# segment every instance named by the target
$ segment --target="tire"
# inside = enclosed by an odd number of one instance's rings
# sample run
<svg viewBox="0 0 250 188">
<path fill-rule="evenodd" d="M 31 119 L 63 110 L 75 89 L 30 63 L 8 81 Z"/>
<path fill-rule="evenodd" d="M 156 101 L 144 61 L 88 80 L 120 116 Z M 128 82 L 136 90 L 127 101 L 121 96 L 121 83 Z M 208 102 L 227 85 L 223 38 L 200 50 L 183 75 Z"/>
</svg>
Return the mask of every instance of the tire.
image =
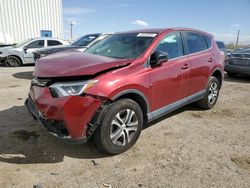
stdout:
<svg viewBox="0 0 250 188">
<path fill-rule="evenodd" d="M 204 98 L 199 101 L 198 102 L 198 106 L 203 109 L 206 110 L 208 110 L 214 107 L 217 101 L 219 94 L 220 84 L 217 78 L 213 76 L 211 77 L 210 77 L 206 90 L 206 92 Z"/>
<path fill-rule="evenodd" d="M 22 65 L 22 63 L 17 57 L 13 56 L 10 56 L 6 58 L 4 62 L 4 63 L 6 67 L 18 67 Z"/>
<path fill-rule="evenodd" d="M 116 101 L 111 105 L 101 123 L 98 127 L 94 134 L 94 138 L 95 142 L 99 149 L 106 153 L 114 155 L 115 154 L 119 154 L 124 152 L 132 147 L 135 143 L 139 137 L 143 126 L 143 115 L 142 111 L 140 107 L 137 103 L 132 100 L 128 99 L 121 99 Z"/>
<path fill-rule="evenodd" d="M 236 77 L 236 73 L 233 73 L 227 72 L 228 77 Z"/>
</svg>

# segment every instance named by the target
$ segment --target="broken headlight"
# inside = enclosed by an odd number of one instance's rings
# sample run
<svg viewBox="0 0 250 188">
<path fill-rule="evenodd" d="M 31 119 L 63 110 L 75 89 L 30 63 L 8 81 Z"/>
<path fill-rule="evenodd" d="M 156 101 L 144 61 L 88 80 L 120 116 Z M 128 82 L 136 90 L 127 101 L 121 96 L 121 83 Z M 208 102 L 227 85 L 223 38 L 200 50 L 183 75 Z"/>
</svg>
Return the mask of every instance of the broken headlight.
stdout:
<svg viewBox="0 0 250 188">
<path fill-rule="evenodd" d="M 91 88 L 92 87 L 97 83 L 98 83 L 98 80 L 88 80 L 90 81 L 85 81 L 69 82 L 65 82 L 55 83 L 50 86 L 49 85 L 50 92 L 51 90 L 51 95 L 54 97 L 61 97 L 70 96 L 81 95 L 87 91 L 87 89 Z"/>
</svg>

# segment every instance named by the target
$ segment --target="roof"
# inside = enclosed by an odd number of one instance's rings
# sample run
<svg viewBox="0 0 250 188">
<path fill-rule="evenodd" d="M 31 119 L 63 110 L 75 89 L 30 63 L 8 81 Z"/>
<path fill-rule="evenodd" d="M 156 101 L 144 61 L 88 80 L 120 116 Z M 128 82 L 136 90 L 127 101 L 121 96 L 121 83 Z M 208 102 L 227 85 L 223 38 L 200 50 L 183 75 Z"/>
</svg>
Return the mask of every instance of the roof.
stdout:
<svg viewBox="0 0 250 188">
<path fill-rule="evenodd" d="M 45 40 L 47 39 L 52 40 L 50 39 L 57 40 L 62 40 L 63 42 L 63 39 L 60 39 L 52 37 L 36 37 L 34 38 L 29 38 L 32 40 L 39 40 L 37 39 Z"/>
<path fill-rule="evenodd" d="M 212 35 L 208 33 L 197 29 L 184 27 L 175 27 L 171 28 L 156 28 L 148 29 L 134 30 L 122 32 L 118 32 L 115 34 L 130 33 L 156 33 L 158 34 L 163 32 L 172 31 L 191 31 L 203 33 L 207 35 L 212 36 Z"/>
<path fill-rule="evenodd" d="M 134 30 L 122 32 L 117 32 L 117 34 L 128 33 L 160 33 L 164 31 L 170 29 L 168 28 L 151 28 L 153 29 L 148 29 Z"/>
</svg>

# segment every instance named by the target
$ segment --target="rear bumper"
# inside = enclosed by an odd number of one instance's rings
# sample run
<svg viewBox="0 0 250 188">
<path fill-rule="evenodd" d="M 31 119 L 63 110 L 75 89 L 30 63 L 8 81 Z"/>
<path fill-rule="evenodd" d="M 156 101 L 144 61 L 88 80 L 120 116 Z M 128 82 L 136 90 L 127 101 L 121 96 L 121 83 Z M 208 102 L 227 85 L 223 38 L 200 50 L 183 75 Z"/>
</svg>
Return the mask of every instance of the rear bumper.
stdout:
<svg viewBox="0 0 250 188">
<path fill-rule="evenodd" d="M 46 128 L 49 132 L 55 136 L 60 138 L 68 142 L 75 143 L 84 143 L 87 141 L 87 137 L 86 132 L 87 132 L 88 124 L 91 120 L 99 107 L 101 106 L 101 101 L 92 97 L 86 96 L 72 96 L 60 98 L 52 98 L 48 89 L 43 87 L 33 86 L 30 91 L 29 98 L 25 102 L 25 104 L 32 116 L 39 121 L 42 126 Z"/>
<path fill-rule="evenodd" d="M 250 75 L 250 66 L 246 66 L 234 65 L 230 65 L 229 62 L 225 62 L 225 66 L 224 69 L 226 72 L 235 73 L 247 75 Z"/>
</svg>

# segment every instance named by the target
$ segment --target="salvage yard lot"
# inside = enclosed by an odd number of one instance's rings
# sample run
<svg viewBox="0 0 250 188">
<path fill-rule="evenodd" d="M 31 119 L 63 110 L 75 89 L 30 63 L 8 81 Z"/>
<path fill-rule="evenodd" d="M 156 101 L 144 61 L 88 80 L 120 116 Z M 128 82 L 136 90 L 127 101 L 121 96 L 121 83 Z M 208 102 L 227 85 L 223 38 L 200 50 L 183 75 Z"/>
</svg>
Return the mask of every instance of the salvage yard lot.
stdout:
<svg viewBox="0 0 250 188">
<path fill-rule="evenodd" d="M 35 185 L 43 187 L 106 187 L 110 186 L 115 187 L 232 187 L 250 187 L 250 78 L 230 78 L 226 76 L 217 105 L 211 110 L 205 112 L 191 105 L 185 107 L 148 125 L 143 131 L 136 145 L 125 153 L 115 156 L 108 156 L 98 151 L 92 142 L 87 144 L 78 146 L 66 144 L 52 136 L 30 117 L 23 104 L 27 96 L 34 66 L 25 66 L 27 67 L 11 68 L 0 67 L 0 187 L 31 187 Z"/>
</svg>

